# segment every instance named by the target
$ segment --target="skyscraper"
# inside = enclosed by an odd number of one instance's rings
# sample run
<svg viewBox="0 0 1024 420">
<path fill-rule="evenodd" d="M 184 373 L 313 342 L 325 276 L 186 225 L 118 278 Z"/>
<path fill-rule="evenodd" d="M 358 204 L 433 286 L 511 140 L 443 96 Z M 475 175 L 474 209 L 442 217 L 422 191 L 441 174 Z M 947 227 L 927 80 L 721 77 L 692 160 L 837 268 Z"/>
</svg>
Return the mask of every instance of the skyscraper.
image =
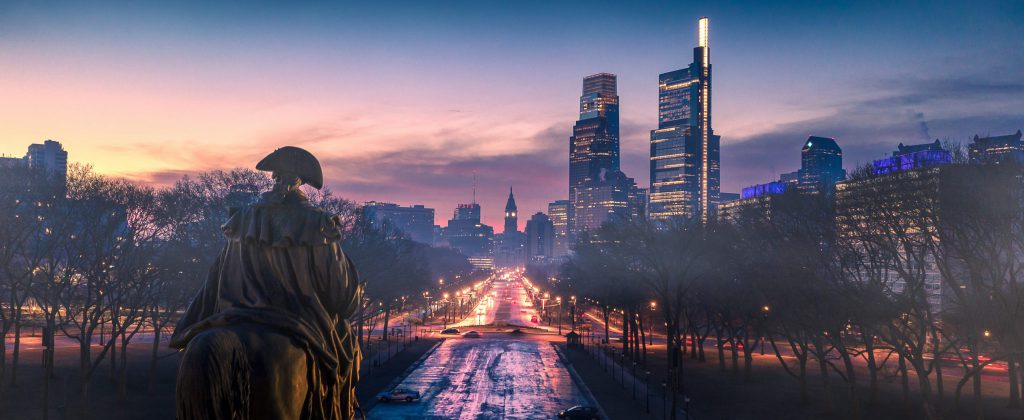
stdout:
<svg viewBox="0 0 1024 420">
<path fill-rule="evenodd" d="M 708 221 L 708 214 L 714 211 L 719 200 L 720 182 L 719 136 L 713 134 L 711 116 L 711 73 L 709 38 L 709 21 L 707 17 L 701 17 L 698 26 L 698 45 L 693 51 L 693 61 L 688 67 L 659 75 L 659 127 L 651 132 L 650 164 L 649 217 L 656 220 L 680 217 L 688 218 L 697 217 L 703 222 Z"/>
<path fill-rule="evenodd" d="M 619 149 L 619 99 L 617 93 L 617 78 L 614 74 L 601 73 L 584 77 L 579 110 L 579 119 L 573 127 L 573 134 L 570 138 L 569 199 L 570 206 L 568 210 L 568 228 L 570 235 L 577 232 L 574 213 L 579 202 L 575 199 L 578 190 L 591 182 L 602 180 L 605 174 L 618 171 L 620 166 Z"/>
<path fill-rule="evenodd" d="M 842 165 L 842 151 L 834 139 L 824 137 L 810 136 L 801 149 L 801 168 L 798 172 L 798 188 L 802 191 L 811 193 L 820 192 L 831 194 L 833 188 L 836 183 L 846 178 L 846 173 Z"/>
</svg>

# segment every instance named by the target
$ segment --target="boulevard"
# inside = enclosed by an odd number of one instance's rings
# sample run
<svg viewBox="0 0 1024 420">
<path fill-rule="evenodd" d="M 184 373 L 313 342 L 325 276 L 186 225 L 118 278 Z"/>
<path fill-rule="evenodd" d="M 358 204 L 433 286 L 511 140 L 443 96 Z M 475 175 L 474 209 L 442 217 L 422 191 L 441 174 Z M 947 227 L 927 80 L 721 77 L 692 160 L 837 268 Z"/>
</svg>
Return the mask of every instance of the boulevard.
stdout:
<svg viewBox="0 0 1024 420">
<path fill-rule="evenodd" d="M 576 405 L 594 405 L 574 379 L 552 345 L 552 341 L 560 341 L 561 337 L 530 321 L 539 312 L 528 299 L 522 275 L 516 274 L 493 280 L 476 307 L 462 320 L 454 324 L 463 333 L 473 329 L 482 333 L 482 338 L 469 338 L 451 334 L 409 375 L 396 386 L 421 392 L 422 400 L 414 402 L 379 403 L 367 414 L 370 419 L 454 418 L 461 419 L 492 418 L 521 419 L 552 418 L 558 411 Z M 509 332 L 518 327 L 523 334 Z"/>
</svg>

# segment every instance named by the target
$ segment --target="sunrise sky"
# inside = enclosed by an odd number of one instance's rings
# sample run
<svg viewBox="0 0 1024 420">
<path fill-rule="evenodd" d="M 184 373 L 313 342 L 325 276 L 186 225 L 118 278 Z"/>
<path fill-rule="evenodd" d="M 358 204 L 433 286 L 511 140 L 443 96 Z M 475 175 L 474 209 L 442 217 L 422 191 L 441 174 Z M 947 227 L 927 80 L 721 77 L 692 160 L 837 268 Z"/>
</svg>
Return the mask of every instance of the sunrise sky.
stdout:
<svg viewBox="0 0 1024 420">
<path fill-rule="evenodd" d="M 646 187 L 649 131 L 656 126 L 658 74 L 688 65 L 696 39 L 696 18 L 710 16 L 715 131 L 722 136 L 723 192 L 770 179 L 799 167 L 799 148 L 808 135 L 835 137 L 844 150 L 847 169 L 891 152 L 895 145 L 938 138 L 964 141 L 976 134 L 1005 134 L 1024 128 L 1024 2 L 811 2 L 706 4 L 611 2 L 248 2 L 236 5 L 207 1 L 121 2 L 0 1 L 0 154 L 22 156 L 28 144 L 51 138 L 62 142 L 72 161 L 92 164 L 101 173 L 165 185 L 194 172 L 253 165 L 264 155 L 283 144 L 305 147 L 321 158 L 329 187 L 343 197 L 433 206 L 442 226 L 457 203 L 470 201 L 474 171 L 486 223 L 498 226 L 509 184 L 515 188 L 522 217 L 546 209 L 547 202 L 567 197 L 568 139 L 577 116 L 582 76 L 602 72 L 618 74 L 621 103 L 623 171 Z"/>
</svg>

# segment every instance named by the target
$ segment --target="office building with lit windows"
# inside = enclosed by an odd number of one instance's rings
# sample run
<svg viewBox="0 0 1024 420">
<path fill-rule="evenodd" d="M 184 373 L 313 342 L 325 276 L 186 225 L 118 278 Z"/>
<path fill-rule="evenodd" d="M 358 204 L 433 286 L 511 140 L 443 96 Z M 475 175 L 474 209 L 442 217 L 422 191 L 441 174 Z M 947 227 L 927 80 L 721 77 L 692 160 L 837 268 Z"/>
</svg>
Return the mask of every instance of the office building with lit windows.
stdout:
<svg viewBox="0 0 1024 420">
<path fill-rule="evenodd" d="M 698 23 L 698 45 L 693 51 L 693 61 L 688 67 L 659 75 L 659 111 L 658 128 L 650 133 L 650 181 L 648 215 L 651 219 L 660 220 L 675 218 L 698 218 L 703 222 L 707 222 L 709 214 L 714 212 L 719 200 L 720 182 L 720 137 L 714 134 L 712 127 L 712 97 L 711 93 L 712 69 L 710 61 L 709 34 L 709 19 L 703 16 Z"/>
<path fill-rule="evenodd" d="M 831 194 L 835 184 L 846 178 L 846 172 L 843 168 L 842 150 L 834 139 L 825 137 L 810 136 L 805 142 L 801 150 L 801 168 L 798 172 L 798 188 L 805 193 L 820 193 Z"/>
<path fill-rule="evenodd" d="M 392 203 L 371 201 L 364 203 L 363 208 L 370 223 L 379 228 L 386 226 L 390 229 L 397 230 L 408 236 L 411 240 L 429 245 L 434 245 L 434 228 L 435 210 L 422 205 L 402 206 Z"/>
<path fill-rule="evenodd" d="M 548 204 L 548 216 L 553 225 L 554 233 L 553 257 L 558 258 L 567 256 L 569 253 L 570 243 L 568 237 L 568 216 L 569 200 L 558 200 Z"/>
<path fill-rule="evenodd" d="M 620 171 L 616 171 L 604 175 L 600 179 L 589 182 L 577 188 L 573 204 L 574 214 L 574 223 L 577 233 L 596 230 L 606 223 L 610 222 L 631 220 L 635 217 L 643 217 L 646 200 L 646 190 L 638 188 L 633 178 L 628 177 Z"/>
<path fill-rule="evenodd" d="M 579 119 L 573 127 L 573 133 L 569 142 L 569 188 L 568 231 L 570 236 L 580 231 L 577 227 L 575 214 L 580 205 L 586 206 L 587 202 L 578 200 L 577 193 L 588 184 L 601 181 L 606 174 L 619 171 L 620 166 L 619 145 L 619 99 L 617 93 L 617 78 L 614 74 L 600 73 L 584 78 L 579 107 Z"/>
<path fill-rule="evenodd" d="M 1022 131 L 1018 130 L 1016 133 L 1002 136 L 992 136 L 982 137 L 975 135 L 971 143 L 968 147 L 969 159 L 971 164 L 999 163 L 1012 160 L 1020 163 L 1024 163 L 1024 143 L 1022 143 Z"/>
</svg>

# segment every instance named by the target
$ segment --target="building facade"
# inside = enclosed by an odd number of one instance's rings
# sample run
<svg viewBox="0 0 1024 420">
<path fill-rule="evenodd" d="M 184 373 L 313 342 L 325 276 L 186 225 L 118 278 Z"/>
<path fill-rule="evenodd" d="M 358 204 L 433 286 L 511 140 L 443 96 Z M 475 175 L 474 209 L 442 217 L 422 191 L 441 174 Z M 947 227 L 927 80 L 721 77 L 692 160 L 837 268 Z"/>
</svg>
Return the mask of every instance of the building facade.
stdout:
<svg viewBox="0 0 1024 420">
<path fill-rule="evenodd" d="M 554 245 L 555 233 L 554 226 L 549 217 L 543 213 L 539 212 L 531 217 L 526 226 L 526 254 L 528 262 L 546 262 L 555 258 L 554 251 Z"/>
<path fill-rule="evenodd" d="M 553 225 L 554 231 L 553 257 L 559 258 L 567 256 L 569 253 L 570 243 L 568 237 L 568 216 L 569 200 L 558 200 L 548 204 L 548 216 Z"/>
<path fill-rule="evenodd" d="M 434 228 L 435 210 L 422 205 L 402 206 L 392 203 L 371 201 L 364 203 L 363 207 L 369 220 L 374 226 L 381 227 L 386 226 L 401 231 L 414 241 L 429 245 L 434 245 Z"/>
<path fill-rule="evenodd" d="M 596 230 L 606 223 L 610 222 L 631 220 L 635 217 L 643 217 L 646 203 L 646 190 L 638 188 L 633 178 L 628 177 L 620 171 L 615 171 L 577 188 L 573 205 L 574 210 L 573 217 L 577 233 Z"/>
<path fill-rule="evenodd" d="M 842 150 L 834 139 L 825 137 L 810 136 L 801 149 L 801 168 L 798 172 L 798 188 L 802 191 L 808 193 L 822 193 L 831 194 L 835 184 L 846 178 L 846 172 L 843 168 Z"/>
<path fill-rule="evenodd" d="M 658 128 L 650 133 L 650 181 L 648 214 L 651 219 L 660 220 L 675 218 L 698 218 L 705 223 L 719 201 L 720 181 L 720 137 L 714 134 L 712 127 L 712 97 L 711 92 L 712 72 L 709 43 L 709 19 L 703 16 L 698 23 L 698 45 L 693 51 L 693 62 L 686 68 L 659 74 L 659 109 Z"/>
<path fill-rule="evenodd" d="M 996 163 L 1006 162 L 1011 160 L 1020 163 L 1024 163 L 1024 144 L 1022 144 L 1022 131 L 1020 130 L 1011 135 L 980 137 L 976 134 L 968 147 L 969 161 L 973 164 Z"/>
<path fill-rule="evenodd" d="M 443 236 L 449 247 L 458 251 L 468 257 L 488 258 L 493 267 L 493 253 L 494 229 L 490 226 L 481 223 L 480 214 L 480 205 L 476 203 L 471 204 L 459 204 L 455 210 L 452 219 L 448 221 L 448 225 L 443 231 Z"/>
</svg>

